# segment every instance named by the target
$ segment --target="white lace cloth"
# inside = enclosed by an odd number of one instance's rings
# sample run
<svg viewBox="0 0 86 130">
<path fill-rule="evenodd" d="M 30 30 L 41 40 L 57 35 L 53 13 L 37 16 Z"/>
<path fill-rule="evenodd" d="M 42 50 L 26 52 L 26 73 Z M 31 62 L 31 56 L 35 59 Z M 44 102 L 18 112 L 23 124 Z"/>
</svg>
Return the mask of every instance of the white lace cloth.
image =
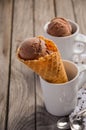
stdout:
<svg viewBox="0 0 86 130">
<path fill-rule="evenodd" d="M 70 117 L 70 120 L 73 120 L 71 119 L 75 116 L 73 115 L 76 115 L 77 111 L 78 113 L 79 111 L 84 109 L 85 107 L 86 109 L 86 82 L 84 85 L 78 92 L 77 99 L 78 97 L 78 103 L 76 107 L 69 117 Z M 85 126 L 84 130 L 86 130 L 86 116 L 83 120 L 84 123 L 83 123 Z"/>
</svg>

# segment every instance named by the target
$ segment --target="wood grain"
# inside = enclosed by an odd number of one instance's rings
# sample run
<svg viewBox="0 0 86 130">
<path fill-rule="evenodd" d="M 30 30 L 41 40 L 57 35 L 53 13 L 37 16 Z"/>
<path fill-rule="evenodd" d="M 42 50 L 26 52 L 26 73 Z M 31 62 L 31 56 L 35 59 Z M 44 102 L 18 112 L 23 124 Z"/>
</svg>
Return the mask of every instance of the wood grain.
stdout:
<svg viewBox="0 0 86 130">
<path fill-rule="evenodd" d="M 55 17 L 54 10 L 54 4 L 53 0 L 48 0 L 50 1 L 46 0 L 41 0 L 43 1 L 39 0 L 35 0 L 35 6 L 34 15 L 35 29 L 35 35 L 43 35 L 44 31 L 43 32 L 43 28 L 45 24 L 45 23 L 54 17 Z"/>
<path fill-rule="evenodd" d="M 20 40 L 21 41 L 28 37 L 34 36 L 33 35 L 33 1 L 31 0 L 15 0 L 14 5 L 13 29 L 12 40 L 12 46 L 11 51 L 12 49 L 11 60 L 11 74 L 10 91 L 9 108 L 9 113 L 8 126 L 8 130 L 30 130 L 28 129 L 34 130 L 35 128 L 35 84 L 34 75 L 33 71 L 32 71 L 23 64 L 18 61 L 16 55 L 16 48 L 19 43 L 18 41 Z"/>
<path fill-rule="evenodd" d="M 7 107 L 6 109 L 7 103 L 7 96 L 8 86 L 9 82 L 8 84 L 9 76 L 9 70 L 10 56 L 9 58 L 10 52 L 10 47 L 11 31 L 11 26 L 12 10 L 12 0 L 6 0 L 8 1 L 2 0 L 0 0 L 0 130 L 4 130 L 5 128 L 6 115 L 7 113 L 6 114 L 7 110 L 6 112 Z"/>
<path fill-rule="evenodd" d="M 80 29 L 80 32 L 86 35 L 86 12 L 85 14 L 86 10 L 86 0 L 81 1 L 83 0 L 73 0 L 74 9 L 75 17 L 76 17 L 76 21 L 79 25 Z"/>
<path fill-rule="evenodd" d="M 56 7 L 56 16 L 61 17 L 67 18 L 73 20 L 75 20 L 74 15 L 73 7 L 72 2 L 72 0 L 65 0 L 65 2 L 62 1 L 64 0 L 57 1 L 59 0 L 55 0 L 56 5 L 55 3 Z"/>
</svg>

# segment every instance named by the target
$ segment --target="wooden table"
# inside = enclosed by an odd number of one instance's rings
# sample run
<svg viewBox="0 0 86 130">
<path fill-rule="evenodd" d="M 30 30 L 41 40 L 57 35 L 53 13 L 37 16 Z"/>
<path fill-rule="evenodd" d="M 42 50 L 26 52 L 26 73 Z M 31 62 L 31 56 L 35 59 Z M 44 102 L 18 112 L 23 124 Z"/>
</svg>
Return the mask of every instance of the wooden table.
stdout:
<svg viewBox="0 0 86 130">
<path fill-rule="evenodd" d="M 80 32 L 86 34 L 86 0 L 0 0 L 0 130 L 57 130 L 56 126 L 56 122 L 58 118 L 58 117 L 50 115 L 46 110 L 44 104 L 42 91 L 40 86 L 39 77 L 31 70 L 17 60 L 16 55 L 16 49 L 19 43 L 19 41 L 21 41 L 25 38 L 44 34 L 43 33 L 43 27 L 46 22 L 52 18 L 56 16 L 59 16 L 68 18 L 75 21 L 79 24 L 80 28 Z"/>
</svg>

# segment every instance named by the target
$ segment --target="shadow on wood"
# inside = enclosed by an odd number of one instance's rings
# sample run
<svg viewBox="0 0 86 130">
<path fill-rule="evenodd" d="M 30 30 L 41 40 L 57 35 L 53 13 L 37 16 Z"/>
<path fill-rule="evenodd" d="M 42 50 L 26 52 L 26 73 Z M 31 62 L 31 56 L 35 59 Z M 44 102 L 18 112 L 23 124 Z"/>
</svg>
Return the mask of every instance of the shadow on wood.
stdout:
<svg viewBox="0 0 86 130">
<path fill-rule="evenodd" d="M 61 117 L 54 116 L 48 113 L 46 109 L 44 108 L 46 107 L 37 106 L 37 110 L 36 113 L 32 113 L 31 115 L 26 115 L 26 113 L 24 117 L 24 114 L 20 119 L 20 117 L 16 119 L 13 120 L 12 125 L 10 128 L 10 130 L 36 130 L 34 129 L 39 130 L 58 130 L 56 126 L 56 124 L 57 120 Z M 29 108 L 30 109 L 34 108 L 33 107 L 33 106 Z"/>
</svg>

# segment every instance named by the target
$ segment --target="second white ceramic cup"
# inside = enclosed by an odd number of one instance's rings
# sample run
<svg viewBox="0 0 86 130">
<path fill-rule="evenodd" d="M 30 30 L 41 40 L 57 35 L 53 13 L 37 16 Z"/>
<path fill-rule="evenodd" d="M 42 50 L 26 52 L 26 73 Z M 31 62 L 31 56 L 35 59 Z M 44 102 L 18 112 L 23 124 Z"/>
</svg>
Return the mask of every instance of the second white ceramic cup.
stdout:
<svg viewBox="0 0 86 130">
<path fill-rule="evenodd" d="M 58 116 L 64 116 L 70 114 L 74 109 L 77 103 L 77 97 L 78 87 L 79 77 L 82 70 L 86 69 L 86 68 L 82 69 L 79 69 L 77 66 L 77 65 L 70 61 L 66 60 L 63 61 L 64 65 L 69 81 L 65 83 L 60 84 L 56 84 L 50 83 L 46 81 L 40 77 L 41 86 L 43 91 L 44 100 L 47 111 L 52 114 Z"/>
<path fill-rule="evenodd" d="M 78 50 L 77 50 L 80 45 L 78 47 L 77 44 L 74 43 L 80 43 L 78 42 L 83 43 L 84 43 L 84 47 L 82 43 L 81 46 L 82 44 L 82 48 L 80 48 L 84 50 L 80 50 L 79 48 L 79 51 L 84 51 L 86 48 L 86 36 L 82 34 L 79 33 L 79 25 L 73 21 L 68 19 L 67 19 L 71 25 L 73 30 L 72 32 L 74 32 L 69 36 L 61 37 L 53 36 L 47 33 L 48 24 L 51 22 L 47 22 L 44 26 L 44 36 L 49 39 L 53 40 L 58 47 L 62 56 L 63 59 L 70 60 L 72 59 L 74 53 L 79 53 Z"/>
</svg>

